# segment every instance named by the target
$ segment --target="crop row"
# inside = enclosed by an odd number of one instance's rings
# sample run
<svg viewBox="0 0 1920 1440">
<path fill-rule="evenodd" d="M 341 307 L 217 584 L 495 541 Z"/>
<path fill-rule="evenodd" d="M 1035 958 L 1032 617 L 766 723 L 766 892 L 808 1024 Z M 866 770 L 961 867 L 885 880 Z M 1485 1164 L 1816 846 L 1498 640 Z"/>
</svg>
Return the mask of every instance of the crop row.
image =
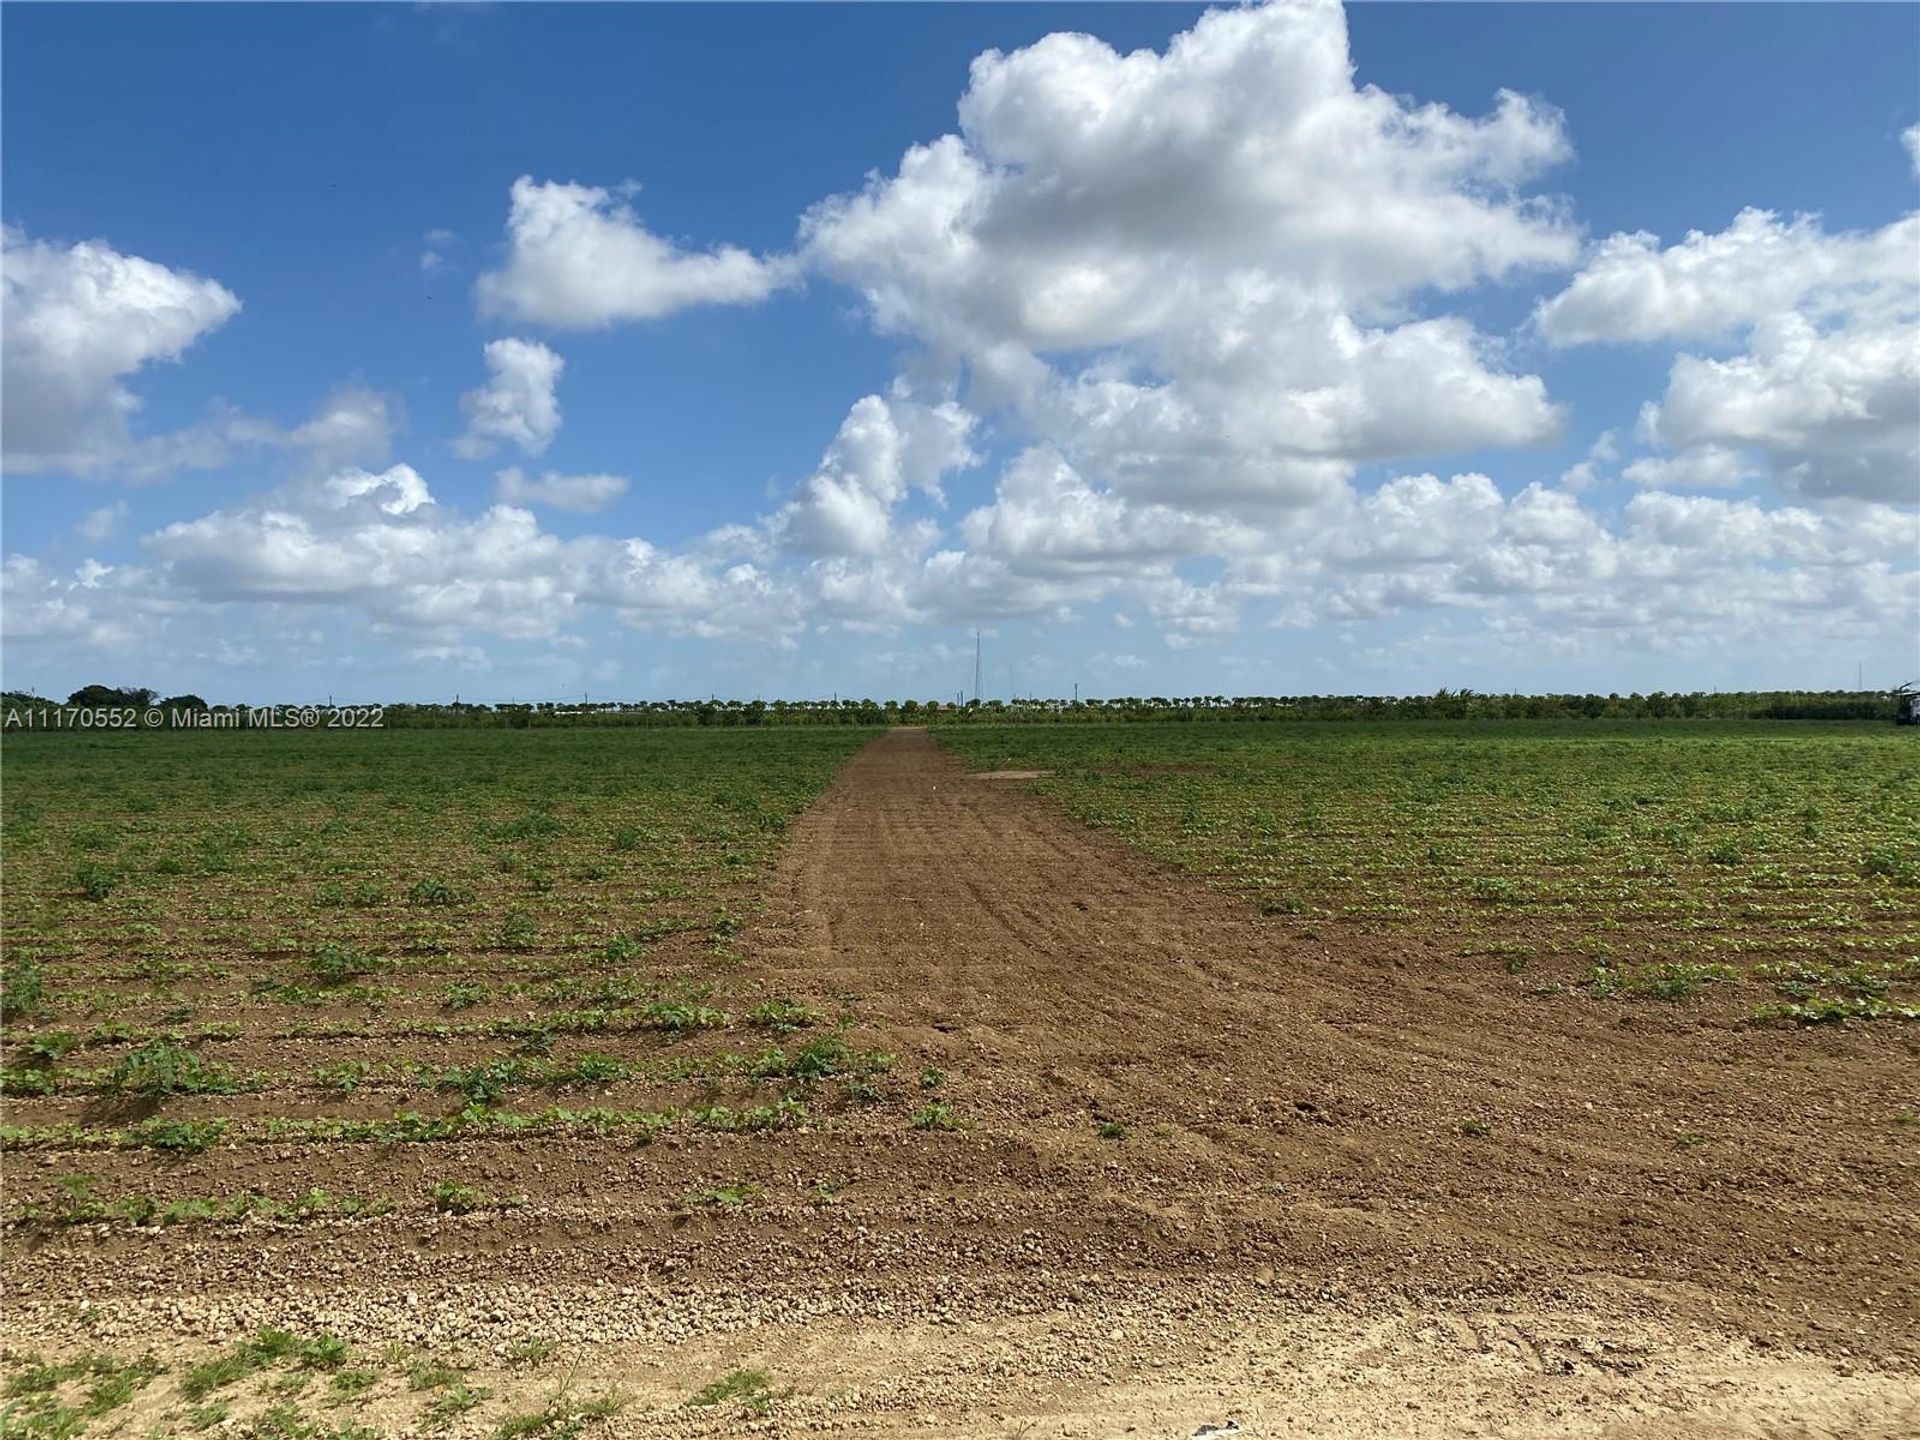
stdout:
<svg viewBox="0 0 1920 1440">
<path fill-rule="evenodd" d="M 978 768 L 1049 771 L 1035 786 L 1082 820 L 1247 898 L 1275 920 L 1303 927 L 1452 935 L 1468 955 L 1494 953 L 1542 987 L 1616 997 L 1683 998 L 1724 987 L 1765 986 L 1757 1017 L 1803 1021 L 1907 1014 L 1920 973 L 1920 754 L 1910 734 L 1879 726 L 1559 724 L 1481 726 L 1441 722 L 1394 725 L 1139 724 L 1122 727 L 973 727 L 940 731 L 940 741 Z"/>
</svg>

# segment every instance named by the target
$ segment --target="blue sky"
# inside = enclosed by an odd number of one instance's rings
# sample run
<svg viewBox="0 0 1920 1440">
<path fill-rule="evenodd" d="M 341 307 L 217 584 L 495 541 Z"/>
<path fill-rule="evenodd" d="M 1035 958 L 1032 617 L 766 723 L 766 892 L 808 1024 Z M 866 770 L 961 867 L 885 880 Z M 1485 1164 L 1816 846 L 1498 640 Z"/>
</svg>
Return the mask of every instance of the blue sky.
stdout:
<svg viewBox="0 0 1920 1440">
<path fill-rule="evenodd" d="M 1915 379 L 1917 11 L 1903 6 L 1320 6 L 1215 14 L 1190 6 L 12 6 L 4 12 L 7 684 L 56 694 L 97 679 L 239 699 L 954 693 L 970 681 L 972 628 L 987 627 L 991 694 L 1711 688 L 1902 681 L 1920 669 Z M 914 146 L 940 164 L 937 182 L 902 168 Z"/>
</svg>

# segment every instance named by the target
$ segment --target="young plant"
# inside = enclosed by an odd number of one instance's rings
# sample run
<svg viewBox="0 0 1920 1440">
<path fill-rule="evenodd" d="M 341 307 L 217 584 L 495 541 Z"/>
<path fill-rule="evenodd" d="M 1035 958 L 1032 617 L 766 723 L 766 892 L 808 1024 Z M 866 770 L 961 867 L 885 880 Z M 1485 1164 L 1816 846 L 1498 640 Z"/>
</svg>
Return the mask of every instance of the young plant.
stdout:
<svg viewBox="0 0 1920 1440">
<path fill-rule="evenodd" d="M 957 1131 L 963 1128 L 963 1122 L 958 1118 L 950 1105 L 945 1102 L 936 1101 L 923 1106 L 914 1113 L 909 1122 L 911 1127 L 918 1130 L 949 1132 Z"/>
<path fill-rule="evenodd" d="M 110 1093 L 129 1093 L 152 1097 L 197 1093 L 232 1094 L 257 1087 L 222 1065 L 202 1060 L 197 1053 L 169 1040 L 154 1040 L 127 1053 L 106 1075 L 101 1086 Z"/>
<path fill-rule="evenodd" d="M 730 1401 L 736 1402 L 747 1415 L 761 1417 L 769 1413 L 776 1402 L 793 1392 L 775 1392 L 771 1375 L 766 1370 L 743 1368 L 732 1371 L 707 1385 L 690 1398 L 689 1404 L 695 1406 L 714 1406 Z"/>
</svg>

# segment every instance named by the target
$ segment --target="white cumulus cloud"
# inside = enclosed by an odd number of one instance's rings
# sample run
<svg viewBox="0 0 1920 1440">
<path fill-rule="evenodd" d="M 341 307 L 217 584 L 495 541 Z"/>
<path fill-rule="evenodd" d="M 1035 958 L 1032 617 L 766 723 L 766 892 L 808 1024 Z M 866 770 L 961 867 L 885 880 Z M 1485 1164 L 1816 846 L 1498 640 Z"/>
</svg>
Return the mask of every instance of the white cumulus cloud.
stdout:
<svg viewBox="0 0 1920 1440">
<path fill-rule="evenodd" d="M 1747 208 L 1722 233 L 1690 232 L 1681 243 L 1662 249 L 1657 236 L 1644 232 L 1614 235 L 1603 241 L 1565 290 L 1540 304 L 1535 317 L 1542 332 L 1556 344 L 1720 337 L 1788 312 L 1817 316 L 1898 313 L 1909 306 L 1920 260 L 1920 218 L 1911 216 L 1872 233 L 1827 234 L 1814 216 L 1799 216 L 1788 222 L 1769 212 Z"/>
<path fill-rule="evenodd" d="M 1020 455 L 1000 479 L 993 503 L 971 512 L 960 527 L 971 551 L 1004 563 L 1015 573 L 1033 575 L 1136 572 L 1197 555 L 1227 553 L 1257 544 L 1258 532 L 1228 519 L 1186 512 L 1154 503 L 1130 503 L 1124 496 L 1093 486 L 1054 450 L 1039 446 Z"/>
<path fill-rule="evenodd" d="M 772 517 L 770 527 L 780 546 L 815 555 L 874 554 L 886 547 L 894 534 L 894 510 L 911 489 L 939 498 L 942 475 L 978 463 L 970 444 L 976 418 L 951 400 L 932 405 L 896 394 L 865 396 L 853 405 L 814 473 L 800 485 L 793 498 Z"/>
<path fill-rule="evenodd" d="M 150 363 L 178 359 L 189 346 L 239 313 L 241 301 L 216 281 L 117 251 L 99 239 L 62 247 L 8 228 L 0 229 L 0 270 L 4 293 L 4 402 L 0 409 L 6 467 L 13 471 L 96 472 L 127 458 L 135 447 L 131 422 L 141 402 L 124 382 Z M 204 452 L 181 451 L 183 462 L 205 457 Z"/>
<path fill-rule="evenodd" d="M 1788 221 L 1749 208 L 1718 234 L 1695 232 L 1665 250 L 1651 234 L 1616 235 L 1603 242 L 1566 289 L 1537 308 L 1536 323 L 1555 344 L 1683 339 L 1737 350 L 1732 354 L 1683 351 L 1672 362 L 1664 397 L 1643 409 L 1641 436 L 1674 453 L 1637 460 L 1623 472 L 1634 483 L 1671 488 L 1737 485 L 1764 472 L 1799 497 L 1920 503 L 1920 262 L 1920 215 L 1909 215 L 1876 231 L 1830 234 L 1811 216 Z"/>
<path fill-rule="evenodd" d="M 480 276 L 476 293 L 482 314 L 566 329 L 597 329 L 617 322 L 650 320 L 698 305 L 754 303 L 764 299 L 789 280 L 791 268 L 783 262 L 761 259 L 740 248 L 725 245 L 703 252 L 685 250 L 648 230 L 632 209 L 605 189 L 572 183 L 538 182 L 524 175 L 512 185 L 508 226 L 509 254 L 503 267 Z"/>
<path fill-rule="evenodd" d="M 529 456 L 543 453 L 559 430 L 563 419 L 555 390 L 566 365 L 562 357 L 541 342 L 507 337 L 486 344 L 484 356 L 490 375 L 486 385 L 462 395 L 460 404 L 469 421 L 466 432 L 454 441 L 454 452 L 466 458 L 483 458 L 493 453 L 498 442 L 512 443 Z"/>
<path fill-rule="evenodd" d="M 1358 83 L 1340 9 L 1311 1 L 1209 12 L 1160 49 L 1122 53 L 1088 35 L 1062 34 L 974 60 L 952 133 L 909 148 L 893 168 L 808 210 L 791 257 L 675 239 L 647 228 L 629 192 L 523 178 L 513 186 L 504 259 L 477 284 L 482 313 L 530 326 L 585 330 L 766 297 L 805 276 L 849 286 L 876 330 L 905 344 L 898 378 L 853 401 L 813 467 L 782 500 L 673 548 L 587 521 L 548 530 L 546 511 L 605 512 L 627 492 L 627 478 L 501 463 L 489 507 L 444 504 L 412 465 L 390 463 L 398 402 L 349 385 L 292 428 L 226 411 L 175 435 L 137 436 L 128 377 L 226 319 L 213 283 L 117 256 L 8 243 L 7 463 L 16 445 L 15 315 L 45 315 L 22 395 L 49 394 L 21 425 L 67 419 L 68 440 L 39 448 L 68 469 L 113 463 L 125 476 L 211 462 L 242 443 L 296 452 L 287 481 L 145 535 L 137 564 L 13 557 L 6 568 L 8 633 L 55 646 L 130 647 L 221 612 L 348 617 L 422 661 L 478 665 L 490 637 L 578 647 L 595 616 L 649 631 L 788 649 L 825 633 L 1075 619 L 1108 605 L 1130 648 L 1102 663 L 1129 669 L 1151 645 L 1218 646 L 1256 626 L 1396 627 L 1405 644 L 1425 625 L 1535 654 L 1778 654 L 1786 635 L 1809 650 L 1910 646 L 1920 550 L 1920 217 L 1838 234 L 1815 218 L 1744 209 L 1720 232 L 1610 235 L 1584 250 L 1568 204 L 1540 189 L 1572 151 L 1565 122 L 1546 101 L 1498 91 L 1476 115 Z M 1553 441 L 1569 413 L 1527 362 L 1536 345 L 1659 344 L 1667 375 L 1628 449 L 1623 426 L 1529 482 L 1523 459 L 1452 474 L 1437 457 Z M 498 338 L 486 347 L 487 381 L 464 396 L 460 456 L 543 455 L 560 431 L 563 358 L 536 339 Z M 1567 271 L 1512 340 L 1480 329 L 1489 288 Z M 111 539 L 132 517 L 114 506 L 85 517 L 62 544 Z M 1000 467 L 989 482 L 958 479 L 986 454 Z M 431 234 L 423 267 L 453 252 Z M 1747 492 L 1769 476 L 1786 500 Z"/>
<path fill-rule="evenodd" d="M 1036 437 L 1099 480 L 1163 500 L 1203 489 L 1251 503 L 1306 504 L 1324 495 L 1364 459 L 1547 440 L 1561 420 L 1538 378 L 1508 373 L 1501 352 L 1458 317 L 1410 317 L 1413 300 L 1574 261 L 1576 233 L 1560 207 L 1522 189 L 1571 152 L 1557 111 L 1509 92 L 1479 119 L 1354 85 L 1343 14 L 1335 4 L 1307 3 L 1210 12 L 1161 52 L 1120 53 L 1089 35 L 1055 34 L 1011 55 L 992 50 L 974 60 L 957 133 L 908 150 L 893 174 L 813 207 L 802 224 L 807 263 L 860 291 L 878 328 L 919 339 L 935 359 L 966 368 L 975 410 L 1011 407 Z"/>
</svg>

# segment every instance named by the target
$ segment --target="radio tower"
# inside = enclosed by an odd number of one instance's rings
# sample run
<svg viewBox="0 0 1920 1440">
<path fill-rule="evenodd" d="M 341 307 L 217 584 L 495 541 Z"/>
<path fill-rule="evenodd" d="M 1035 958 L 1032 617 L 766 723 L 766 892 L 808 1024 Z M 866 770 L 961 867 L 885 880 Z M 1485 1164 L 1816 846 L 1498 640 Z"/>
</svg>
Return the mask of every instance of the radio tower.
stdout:
<svg viewBox="0 0 1920 1440">
<path fill-rule="evenodd" d="M 976 657 L 974 683 L 974 699 L 977 704 L 981 699 L 981 631 L 976 628 Z"/>
</svg>

